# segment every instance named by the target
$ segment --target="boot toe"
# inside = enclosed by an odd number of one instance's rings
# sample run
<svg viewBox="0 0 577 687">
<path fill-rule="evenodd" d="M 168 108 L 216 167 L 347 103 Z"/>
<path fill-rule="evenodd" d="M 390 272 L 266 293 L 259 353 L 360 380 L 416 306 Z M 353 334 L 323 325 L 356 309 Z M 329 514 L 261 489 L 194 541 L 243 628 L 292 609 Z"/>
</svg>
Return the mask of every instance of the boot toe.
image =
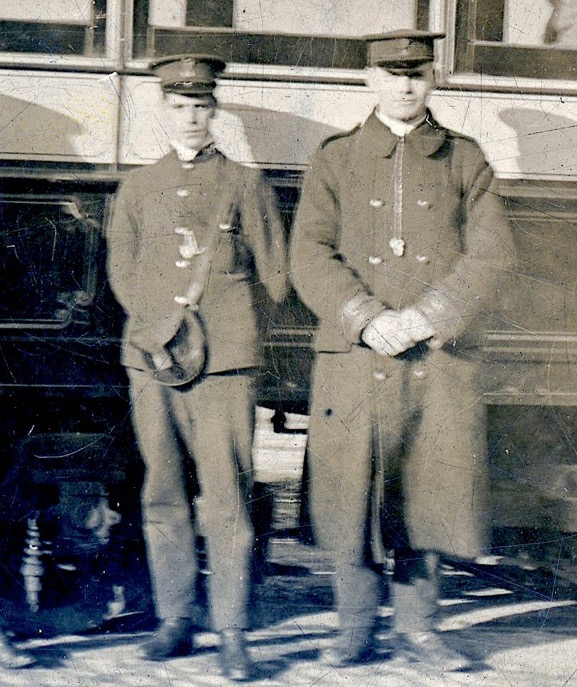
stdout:
<svg viewBox="0 0 577 687">
<path fill-rule="evenodd" d="M 255 668 L 249 655 L 246 643 L 246 639 L 243 630 L 232 629 L 220 632 L 221 640 L 221 644 L 219 654 L 219 660 L 222 672 L 229 680 L 240 682 L 244 682 L 252 680 L 255 676 Z"/>
<path fill-rule="evenodd" d="M 34 657 L 27 653 L 16 649 L 5 635 L 1 632 L 0 637 L 0 668 L 11 670 L 15 670 L 30 667 L 36 664 L 36 661 Z"/>
<path fill-rule="evenodd" d="M 375 654 L 376 648 L 376 642 L 373 627 L 369 628 L 358 628 L 343 630 L 339 634 L 333 645 L 324 650 L 321 655 L 322 660 L 329 665 L 335 667 L 342 667 L 357 664 L 369 659 Z"/>
<path fill-rule="evenodd" d="M 461 670 L 469 666 L 471 662 L 469 658 L 450 647 L 444 642 L 438 632 L 431 631 L 402 634 L 398 636 L 398 650 L 401 656 L 410 661 L 424 664 L 448 672 Z"/>
<path fill-rule="evenodd" d="M 194 643 L 194 628 L 192 623 L 189 619 L 183 618 L 165 619 L 161 624 L 155 634 L 142 645 L 142 655 L 145 660 L 154 661 L 162 661 L 171 657 L 184 656 L 192 654 L 195 650 Z"/>
</svg>

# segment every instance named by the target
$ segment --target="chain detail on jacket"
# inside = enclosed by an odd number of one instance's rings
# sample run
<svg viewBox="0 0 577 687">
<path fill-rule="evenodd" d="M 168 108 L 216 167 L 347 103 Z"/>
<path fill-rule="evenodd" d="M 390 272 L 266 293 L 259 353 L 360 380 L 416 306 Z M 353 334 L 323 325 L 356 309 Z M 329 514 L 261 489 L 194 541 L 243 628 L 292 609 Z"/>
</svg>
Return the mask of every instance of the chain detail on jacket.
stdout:
<svg viewBox="0 0 577 687">
<path fill-rule="evenodd" d="M 401 137 L 395 149 L 393 171 L 393 218 L 392 237 L 389 245 L 397 257 L 402 257 L 404 251 L 403 228 L 403 166 L 404 158 L 405 138 Z"/>
</svg>

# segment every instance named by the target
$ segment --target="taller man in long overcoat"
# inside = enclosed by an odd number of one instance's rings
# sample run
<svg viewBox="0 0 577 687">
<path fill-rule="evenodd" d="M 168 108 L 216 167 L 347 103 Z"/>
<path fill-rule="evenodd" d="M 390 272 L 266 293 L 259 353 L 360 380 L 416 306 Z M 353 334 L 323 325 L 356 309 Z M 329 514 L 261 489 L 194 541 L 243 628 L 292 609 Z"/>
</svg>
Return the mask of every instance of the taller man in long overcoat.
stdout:
<svg viewBox="0 0 577 687">
<path fill-rule="evenodd" d="M 501 277 L 512 268 L 514 251 L 512 235 L 489 165 L 475 142 L 440 125 L 427 108 L 426 97 L 434 85 L 433 50 L 436 35 L 412 31 L 402 31 L 368 39 L 367 85 L 376 93 L 378 105 L 363 125 L 323 142 L 305 178 L 292 244 L 291 274 L 299 295 L 319 318 L 309 440 L 311 514 L 318 542 L 333 552 L 336 567 L 335 584 L 341 634 L 324 659 L 336 665 L 358 661 L 373 649 L 380 580 L 376 570 L 390 548 L 395 550 L 394 584 L 396 647 L 415 660 L 440 664 L 449 669 L 463 668 L 467 660 L 446 646 L 433 628 L 436 605 L 436 554 L 472 559 L 487 546 L 487 462 L 485 440 L 485 409 L 481 396 L 477 347 L 481 342 L 485 316 L 497 309 Z"/>
<path fill-rule="evenodd" d="M 225 675 L 235 680 L 248 680 L 253 672 L 243 633 L 247 625 L 247 604 L 253 534 L 249 512 L 252 484 L 251 451 L 254 425 L 255 371 L 260 362 L 259 323 L 266 315 L 264 289 L 276 303 L 284 297 L 286 277 L 286 243 L 273 192 L 257 170 L 244 167 L 223 156 L 212 138 L 209 125 L 217 104 L 213 92 L 224 63 L 208 56 L 186 55 L 161 60 L 153 66 L 163 92 L 162 120 L 171 138 L 172 151 L 156 163 L 130 172 L 119 188 L 108 234 L 108 270 L 112 289 L 127 314 L 121 357 L 129 375 L 133 422 L 146 469 L 142 498 L 143 521 L 160 629 L 144 646 L 144 656 L 154 661 L 193 651 L 197 617 L 197 534 L 202 533 L 206 542 L 210 570 L 208 599 L 213 628 L 221 634 L 220 662 Z M 166 385 L 196 358 L 199 331 L 203 333 L 206 361 L 197 378 L 183 385 Z M 257 281 L 261 289 L 260 296 L 254 291 Z M 178 350 L 184 359 L 174 359 Z"/>
</svg>

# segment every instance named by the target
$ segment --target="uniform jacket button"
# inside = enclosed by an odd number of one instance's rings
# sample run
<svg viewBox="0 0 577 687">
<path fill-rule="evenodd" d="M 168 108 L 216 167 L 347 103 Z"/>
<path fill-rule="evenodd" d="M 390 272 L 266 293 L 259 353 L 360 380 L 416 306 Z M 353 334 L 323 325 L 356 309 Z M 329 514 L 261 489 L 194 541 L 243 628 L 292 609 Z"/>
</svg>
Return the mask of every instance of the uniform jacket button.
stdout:
<svg viewBox="0 0 577 687">
<path fill-rule="evenodd" d="M 380 256 L 376 256 L 372 255 L 368 257 L 368 262 L 372 265 L 378 265 L 382 264 L 383 260 L 384 259 Z"/>
<path fill-rule="evenodd" d="M 415 367 L 412 372 L 413 376 L 417 379 L 425 379 L 427 376 L 427 370 L 421 367 Z"/>
<path fill-rule="evenodd" d="M 190 196 L 190 192 L 188 189 L 182 188 L 178 188 L 176 192 L 176 194 L 180 197 L 186 197 Z"/>
<path fill-rule="evenodd" d="M 387 374 L 383 371 L 374 371 L 373 374 L 373 378 L 377 381 L 385 381 L 387 377 Z"/>
<path fill-rule="evenodd" d="M 379 208 L 383 206 L 384 202 L 380 199 L 371 199 L 370 201 L 370 205 L 375 208 Z"/>
<path fill-rule="evenodd" d="M 428 264 L 430 261 L 430 257 L 427 255 L 421 254 L 417 254 L 416 257 L 417 262 L 421 263 L 422 264 Z"/>
</svg>

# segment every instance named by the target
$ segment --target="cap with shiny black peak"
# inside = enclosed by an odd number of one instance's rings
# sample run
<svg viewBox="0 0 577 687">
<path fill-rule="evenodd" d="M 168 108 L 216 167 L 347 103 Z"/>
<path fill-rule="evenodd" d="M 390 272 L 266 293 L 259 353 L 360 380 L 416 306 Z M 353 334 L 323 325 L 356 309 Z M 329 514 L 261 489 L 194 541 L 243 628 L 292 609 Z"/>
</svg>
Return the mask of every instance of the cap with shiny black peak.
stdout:
<svg viewBox="0 0 577 687">
<path fill-rule="evenodd" d="M 160 85 L 163 91 L 177 93 L 184 95 L 199 95 L 212 94 L 216 86 L 216 79 L 224 70 L 226 66 L 225 62 L 219 58 L 211 55 L 197 54 L 184 54 L 166 57 L 155 61 L 150 64 L 151 71 L 160 78 Z"/>
<path fill-rule="evenodd" d="M 367 66 L 382 66 L 386 68 L 409 69 L 417 67 L 428 62 L 432 62 L 434 58 L 434 40 L 445 37 L 444 33 L 435 33 L 411 29 L 402 29 L 382 34 L 365 36 L 364 38 L 367 42 Z"/>
</svg>

